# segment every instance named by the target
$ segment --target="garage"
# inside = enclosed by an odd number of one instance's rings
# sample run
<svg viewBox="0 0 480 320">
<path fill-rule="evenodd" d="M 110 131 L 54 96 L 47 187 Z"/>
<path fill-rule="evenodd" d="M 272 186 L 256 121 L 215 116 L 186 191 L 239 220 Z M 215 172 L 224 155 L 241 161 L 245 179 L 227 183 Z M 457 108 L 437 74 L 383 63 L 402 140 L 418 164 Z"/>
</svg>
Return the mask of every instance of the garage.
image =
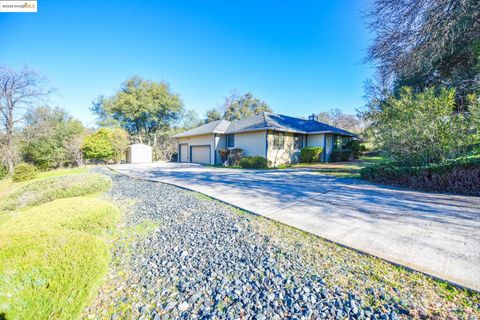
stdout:
<svg viewBox="0 0 480 320">
<path fill-rule="evenodd" d="M 191 146 L 191 162 L 205 164 L 209 164 L 211 163 L 210 158 L 210 145 L 206 145 L 202 146 Z"/>
<path fill-rule="evenodd" d="M 179 158 L 180 162 L 189 162 L 188 155 L 188 144 L 180 144 L 179 147 Z"/>
</svg>

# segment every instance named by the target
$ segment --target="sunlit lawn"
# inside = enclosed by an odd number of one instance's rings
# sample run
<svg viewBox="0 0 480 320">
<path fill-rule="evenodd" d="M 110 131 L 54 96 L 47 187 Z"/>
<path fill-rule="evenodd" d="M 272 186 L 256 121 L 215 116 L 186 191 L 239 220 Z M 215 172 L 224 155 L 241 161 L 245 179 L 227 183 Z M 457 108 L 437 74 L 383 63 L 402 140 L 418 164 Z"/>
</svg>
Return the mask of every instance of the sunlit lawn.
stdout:
<svg viewBox="0 0 480 320">
<path fill-rule="evenodd" d="M 0 181 L 0 198 L 2 195 L 2 193 L 8 191 L 13 188 L 19 187 L 29 182 L 53 177 L 85 173 L 88 171 L 87 167 L 77 167 L 79 168 L 61 169 L 39 172 L 35 179 L 28 181 L 13 183 L 10 178 L 5 178 Z"/>
<path fill-rule="evenodd" d="M 100 191 L 105 191 L 111 184 L 105 182 L 106 177 L 95 174 L 88 174 L 86 168 L 58 170 L 40 173 L 36 179 L 17 183 L 6 180 L 0 181 L 0 202 L 11 204 L 0 214 L 0 319 L 72 319 L 77 318 L 107 270 L 110 257 L 106 232 L 115 227 L 120 216 L 119 210 L 112 203 L 90 196 Z M 23 207 L 24 200 L 29 200 Z"/>
<path fill-rule="evenodd" d="M 360 159 L 352 161 L 347 162 L 327 163 L 303 163 L 292 165 L 291 168 L 308 168 L 312 169 L 316 172 L 325 175 L 347 178 L 360 178 L 360 171 L 363 167 L 386 160 L 383 156 L 362 156 Z"/>
</svg>

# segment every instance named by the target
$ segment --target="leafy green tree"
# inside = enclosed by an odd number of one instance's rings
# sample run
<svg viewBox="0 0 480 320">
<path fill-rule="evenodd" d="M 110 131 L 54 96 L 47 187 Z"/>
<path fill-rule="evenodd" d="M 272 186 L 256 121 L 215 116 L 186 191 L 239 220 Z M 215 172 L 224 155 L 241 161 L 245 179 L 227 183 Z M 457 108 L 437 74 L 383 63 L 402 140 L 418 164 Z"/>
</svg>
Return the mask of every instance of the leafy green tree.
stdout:
<svg viewBox="0 0 480 320">
<path fill-rule="evenodd" d="M 194 110 L 188 110 L 184 115 L 182 120 L 181 127 L 186 130 L 196 127 L 202 124 L 203 124 L 203 122 L 199 117 L 198 113 Z"/>
<path fill-rule="evenodd" d="M 223 116 L 224 119 L 230 121 L 243 119 L 247 117 L 260 114 L 262 112 L 272 112 L 272 110 L 267 103 L 259 99 L 254 97 L 252 93 L 249 92 L 245 94 L 240 95 L 234 91 L 230 96 L 226 98 L 223 107 L 224 111 Z"/>
<path fill-rule="evenodd" d="M 219 110 L 214 108 L 215 109 L 211 109 L 206 112 L 206 119 L 205 121 L 206 123 L 216 121 L 221 119 L 222 117 L 222 116 Z"/>
<path fill-rule="evenodd" d="M 112 124 L 118 123 L 124 129 L 136 140 L 153 145 L 155 135 L 158 131 L 167 130 L 180 121 L 183 113 L 183 104 L 179 96 L 171 92 L 169 85 L 165 82 L 156 82 L 143 79 L 139 77 L 132 77 L 124 82 L 119 91 L 110 97 L 100 97 L 93 104 L 92 111 L 98 115 L 100 121 Z"/>
<path fill-rule="evenodd" d="M 125 152 L 128 145 L 128 134 L 123 129 L 117 128 L 102 128 L 94 133 L 85 137 L 82 144 L 82 149 L 85 159 L 108 162 L 119 162 L 125 158 Z"/>
<path fill-rule="evenodd" d="M 82 160 L 79 152 L 80 148 L 79 143 L 75 143 L 78 138 L 83 136 L 85 129 L 80 121 L 72 118 L 66 111 L 60 108 L 40 107 L 29 110 L 24 116 L 26 125 L 23 130 L 23 140 L 21 150 L 24 160 L 30 162 L 43 169 L 52 168 L 68 165 L 82 165 Z"/>
<path fill-rule="evenodd" d="M 468 98 L 469 112 L 456 112 L 455 89 L 441 89 L 429 88 L 417 94 L 409 87 L 402 88 L 398 97 L 392 96 L 388 98 L 375 109 L 371 110 L 368 115 L 376 132 L 376 141 L 383 150 L 387 151 L 394 160 L 403 165 L 414 166 L 438 163 L 447 159 L 454 159 L 468 154 L 469 150 L 480 142 L 480 109 L 478 99 L 471 94 Z"/>
</svg>

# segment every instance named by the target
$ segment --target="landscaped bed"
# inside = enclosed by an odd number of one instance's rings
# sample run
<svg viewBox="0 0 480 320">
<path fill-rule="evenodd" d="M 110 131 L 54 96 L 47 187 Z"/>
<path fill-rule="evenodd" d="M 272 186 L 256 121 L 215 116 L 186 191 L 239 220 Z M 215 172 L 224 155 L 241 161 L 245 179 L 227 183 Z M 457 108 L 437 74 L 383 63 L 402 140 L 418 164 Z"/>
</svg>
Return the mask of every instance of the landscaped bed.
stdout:
<svg viewBox="0 0 480 320">
<path fill-rule="evenodd" d="M 0 315 L 7 319 L 71 319 L 80 317 L 110 319 L 137 318 L 151 319 L 201 317 L 279 319 L 287 317 L 322 318 L 456 318 L 480 317 L 480 295 L 405 269 L 321 239 L 312 235 L 270 220 L 243 212 L 199 194 L 168 185 L 129 178 L 104 169 L 98 169 L 100 174 L 89 174 L 89 180 L 75 174 L 68 177 L 41 177 L 34 181 L 11 184 L 2 189 L 1 200 L 23 191 L 44 193 L 33 187 L 43 180 L 42 185 L 75 187 L 66 181 L 89 181 L 98 186 L 108 180 L 112 187 L 106 198 L 86 186 L 82 196 L 62 198 L 71 194 L 68 187 L 54 193 L 59 199 L 48 198 L 44 204 L 21 206 L 21 210 L 4 211 L 0 218 Z M 125 212 L 122 218 L 117 206 Z"/>
<path fill-rule="evenodd" d="M 74 170 L 44 173 L 36 180 L 17 183 L 2 182 L 2 194 L 0 200 L 4 205 L 0 217 L 0 319 L 76 319 L 84 307 L 92 297 L 93 290 L 99 285 L 107 271 L 110 258 L 107 233 L 114 229 L 120 218 L 120 212 L 111 202 L 93 197 L 95 193 L 106 190 L 111 182 L 109 178 L 101 175 L 87 174 L 77 174 L 85 170 Z M 77 195 L 84 195 L 89 197 L 72 197 Z"/>
</svg>

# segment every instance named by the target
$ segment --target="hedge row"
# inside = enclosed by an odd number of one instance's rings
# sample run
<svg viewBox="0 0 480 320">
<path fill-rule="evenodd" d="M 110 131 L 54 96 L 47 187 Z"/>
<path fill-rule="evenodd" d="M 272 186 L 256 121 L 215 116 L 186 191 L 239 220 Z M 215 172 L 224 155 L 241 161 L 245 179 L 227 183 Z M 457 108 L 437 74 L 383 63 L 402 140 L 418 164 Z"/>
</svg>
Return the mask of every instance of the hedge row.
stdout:
<svg viewBox="0 0 480 320">
<path fill-rule="evenodd" d="M 370 181 L 387 184 L 428 191 L 455 193 L 480 196 L 480 159 L 470 159 L 450 161 L 441 164 L 431 165 L 423 167 L 399 167 L 392 163 L 382 163 L 362 168 L 360 173 L 362 178 Z"/>
<path fill-rule="evenodd" d="M 239 163 L 240 167 L 244 168 L 255 169 L 264 169 L 268 167 L 268 163 L 266 158 L 259 156 L 248 156 L 250 157 L 245 157 L 240 160 Z"/>
<path fill-rule="evenodd" d="M 329 161 L 332 162 L 343 162 L 348 161 L 350 157 L 352 154 L 352 150 L 350 149 L 336 149 L 332 151 Z"/>
</svg>

